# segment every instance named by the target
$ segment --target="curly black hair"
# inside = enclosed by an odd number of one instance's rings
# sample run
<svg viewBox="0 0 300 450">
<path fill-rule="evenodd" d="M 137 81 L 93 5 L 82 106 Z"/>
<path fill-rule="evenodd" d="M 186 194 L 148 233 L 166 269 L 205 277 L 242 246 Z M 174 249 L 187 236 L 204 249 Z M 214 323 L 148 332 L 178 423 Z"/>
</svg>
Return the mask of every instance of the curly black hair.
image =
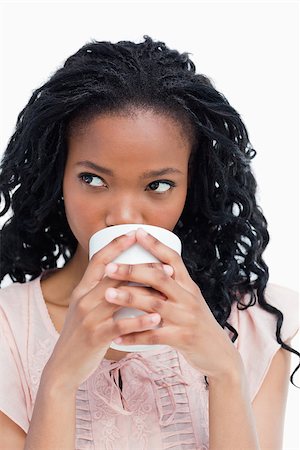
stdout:
<svg viewBox="0 0 300 450">
<path fill-rule="evenodd" d="M 0 166 L 1 174 L 0 191 L 4 199 L 4 207 L 0 213 L 1 217 L 11 209 L 12 214 L 1 230 L 0 282 L 7 274 L 14 281 L 23 283 L 39 276 L 43 270 L 55 268 L 61 256 L 66 264 L 76 252 L 77 242 L 67 222 L 62 193 L 62 183 L 67 155 L 67 141 L 72 129 L 86 125 L 94 116 L 108 112 L 120 112 L 135 107 L 146 108 L 169 115 L 181 123 L 194 141 L 189 163 L 189 186 L 184 210 L 174 230 L 183 242 L 183 260 L 192 278 L 196 282 L 218 323 L 232 332 L 232 341 L 236 340 L 238 333 L 227 321 L 234 301 L 240 309 L 246 309 L 258 302 L 262 308 L 275 316 L 277 321 L 276 336 L 278 342 L 283 348 L 300 356 L 298 352 L 283 342 L 281 338 L 283 315 L 281 311 L 267 303 L 264 293 L 269 278 L 268 267 L 261 257 L 269 241 L 266 219 L 255 198 L 257 184 L 249 165 L 256 153 L 249 140 L 247 130 L 238 113 L 221 93 L 217 91 L 210 79 L 202 74 L 196 74 L 196 69 L 188 54 L 169 49 L 163 42 L 156 42 L 146 35 L 140 44 L 122 40 L 118 43 L 91 41 L 67 59 L 63 67 L 56 71 L 44 85 L 34 91 L 28 103 L 18 116 L 15 132 L 9 142 Z M 245 293 L 250 293 L 249 301 L 245 303 Z M 299 364 L 291 376 L 291 383 Z"/>
</svg>

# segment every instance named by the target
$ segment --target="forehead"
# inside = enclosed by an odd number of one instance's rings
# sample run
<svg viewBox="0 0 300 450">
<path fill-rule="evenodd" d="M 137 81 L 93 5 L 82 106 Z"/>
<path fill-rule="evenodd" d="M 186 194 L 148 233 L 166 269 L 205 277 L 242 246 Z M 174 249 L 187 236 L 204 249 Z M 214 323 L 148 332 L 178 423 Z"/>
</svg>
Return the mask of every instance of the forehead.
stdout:
<svg viewBox="0 0 300 450">
<path fill-rule="evenodd" d="M 82 157 L 99 158 L 113 161 L 115 158 L 118 163 L 122 160 L 126 161 L 134 159 L 135 161 L 174 160 L 185 162 L 189 156 L 192 144 L 188 132 L 184 130 L 184 125 L 173 118 L 163 114 L 159 114 L 149 110 L 138 110 L 130 113 L 98 115 L 83 126 L 73 128 L 68 140 L 69 157 L 74 158 Z"/>
</svg>

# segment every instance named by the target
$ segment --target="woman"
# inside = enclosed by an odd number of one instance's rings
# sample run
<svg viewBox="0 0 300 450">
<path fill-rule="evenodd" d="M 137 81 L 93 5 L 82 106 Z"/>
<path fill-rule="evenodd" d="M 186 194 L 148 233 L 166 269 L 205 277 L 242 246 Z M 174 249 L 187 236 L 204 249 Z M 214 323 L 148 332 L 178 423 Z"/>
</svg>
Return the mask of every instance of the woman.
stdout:
<svg viewBox="0 0 300 450">
<path fill-rule="evenodd" d="M 19 117 L 16 130 L 3 157 L 1 189 L 5 202 L 2 215 L 12 206 L 13 216 L 2 229 L 1 279 L 8 274 L 15 283 L 3 290 L 0 297 L 2 341 L 1 366 L 5 368 L 1 389 L 0 418 L 0 443 L 4 448 L 49 449 L 151 449 L 182 448 L 218 450 L 280 448 L 288 383 L 290 351 L 299 354 L 289 346 L 298 326 L 295 316 L 296 300 L 291 291 L 268 283 L 268 268 L 261 256 L 269 240 L 266 220 L 255 199 L 256 183 L 249 164 L 255 153 L 239 115 L 204 75 L 196 74 L 194 65 L 187 55 L 168 48 L 146 36 L 143 43 L 121 42 L 91 42 L 70 57 L 45 85 L 35 91 Z M 88 262 L 88 241 L 96 230 L 123 223 L 144 223 L 169 229 L 179 236 L 183 245 L 182 258 L 141 230 L 112 242 Z M 115 257 L 137 241 L 155 255 L 162 264 L 131 266 L 111 264 Z M 116 338 L 124 344 L 165 344 L 165 350 L 125 354 L 108 348 Z M 113 312 L 129 304 L 150 314 L 133 319 L 113 320 Z M 127 286 L 130 280 L 150 287 Z"/>
</svg>

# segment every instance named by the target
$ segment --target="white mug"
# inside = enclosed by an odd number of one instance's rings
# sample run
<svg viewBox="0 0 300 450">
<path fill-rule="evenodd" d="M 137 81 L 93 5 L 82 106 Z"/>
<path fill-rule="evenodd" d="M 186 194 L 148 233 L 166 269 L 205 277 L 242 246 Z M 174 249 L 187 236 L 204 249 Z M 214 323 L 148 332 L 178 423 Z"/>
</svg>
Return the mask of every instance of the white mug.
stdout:
<svg viewBox="0 0 300 450">
<path fill-rule="evenodd" d="M 141 228 L 175 251 L 180 255 L 182 247 L 180 239 L 175 234 L 168 230 L 157 226 L 141 224 L 121 224 L 103 229 L 95 233 L 91 238 L 89 242 L 89 258 L 91 259 L 93 255 L 111 242 L 115 238 L 134 230 Z M 137 243 L 135 243 L 112 261 L 113 262 L 123 264 L 140 264 L 160 262 L 156 257 Z M 157 345 L 118 345 L 112 341 L 110 347 L 116 350 L 127 352 L 134 352 L 147 351 L 155 348 L 156 349 L 163 346 Z M 113 316 L 115 320 L 136 317 L 140 315 L 145 315 L 145 311 L 140 310 L 133 308 L 124 307 L 117 311 Z M 130 285 L 141 285 L 137 283 L 127 283 Z M 159 325 L 154 328 L 158 328 L 161 326 Z"/>
</svg>

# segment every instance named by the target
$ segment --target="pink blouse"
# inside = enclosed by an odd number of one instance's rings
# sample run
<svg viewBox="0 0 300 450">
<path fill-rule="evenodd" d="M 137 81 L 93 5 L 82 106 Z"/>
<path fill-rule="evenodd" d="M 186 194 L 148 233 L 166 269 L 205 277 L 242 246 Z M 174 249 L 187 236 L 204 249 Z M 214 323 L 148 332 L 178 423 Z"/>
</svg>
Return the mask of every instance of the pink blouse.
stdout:
<svg viewBox="0 0 300 450">
<path fill-rule="evenodd" d="M 78 389 L 76 403 L 76 450 L 155 450 L 205 450 L 209 447 L 208 424 L 208 395 L 203 374 L 191 367 L 179 352 L 167 345 L 157 350 L 129 354 L 118 362 L 103 359 L 96 370 Z M 0 291 L 0 409 L 26 432 L 29 428 L 42 371 L 52 352 L 59 336 L 51 320 L 41 291 L 40 276 L 31 282 L 12 284 Z M 257 304 L 243 312 L 233 307 L 229 322 L 237 329 L 239 336 L 235 344 L 243 359 L 248 379 L 251 401 L 256 396 L 276 352 L 280 347 L 275 338 L 275 317 L 262 310 Z M 296 292 L 270 283 L 265 291 L 268 301 L 284 313 L 282 336 L 284 341 L 294 336 L 298 328 L 297 314 L 298 300 Z M 123 382 L 122 392 L 118 384 L 119 371 Z"/>
</svg>

